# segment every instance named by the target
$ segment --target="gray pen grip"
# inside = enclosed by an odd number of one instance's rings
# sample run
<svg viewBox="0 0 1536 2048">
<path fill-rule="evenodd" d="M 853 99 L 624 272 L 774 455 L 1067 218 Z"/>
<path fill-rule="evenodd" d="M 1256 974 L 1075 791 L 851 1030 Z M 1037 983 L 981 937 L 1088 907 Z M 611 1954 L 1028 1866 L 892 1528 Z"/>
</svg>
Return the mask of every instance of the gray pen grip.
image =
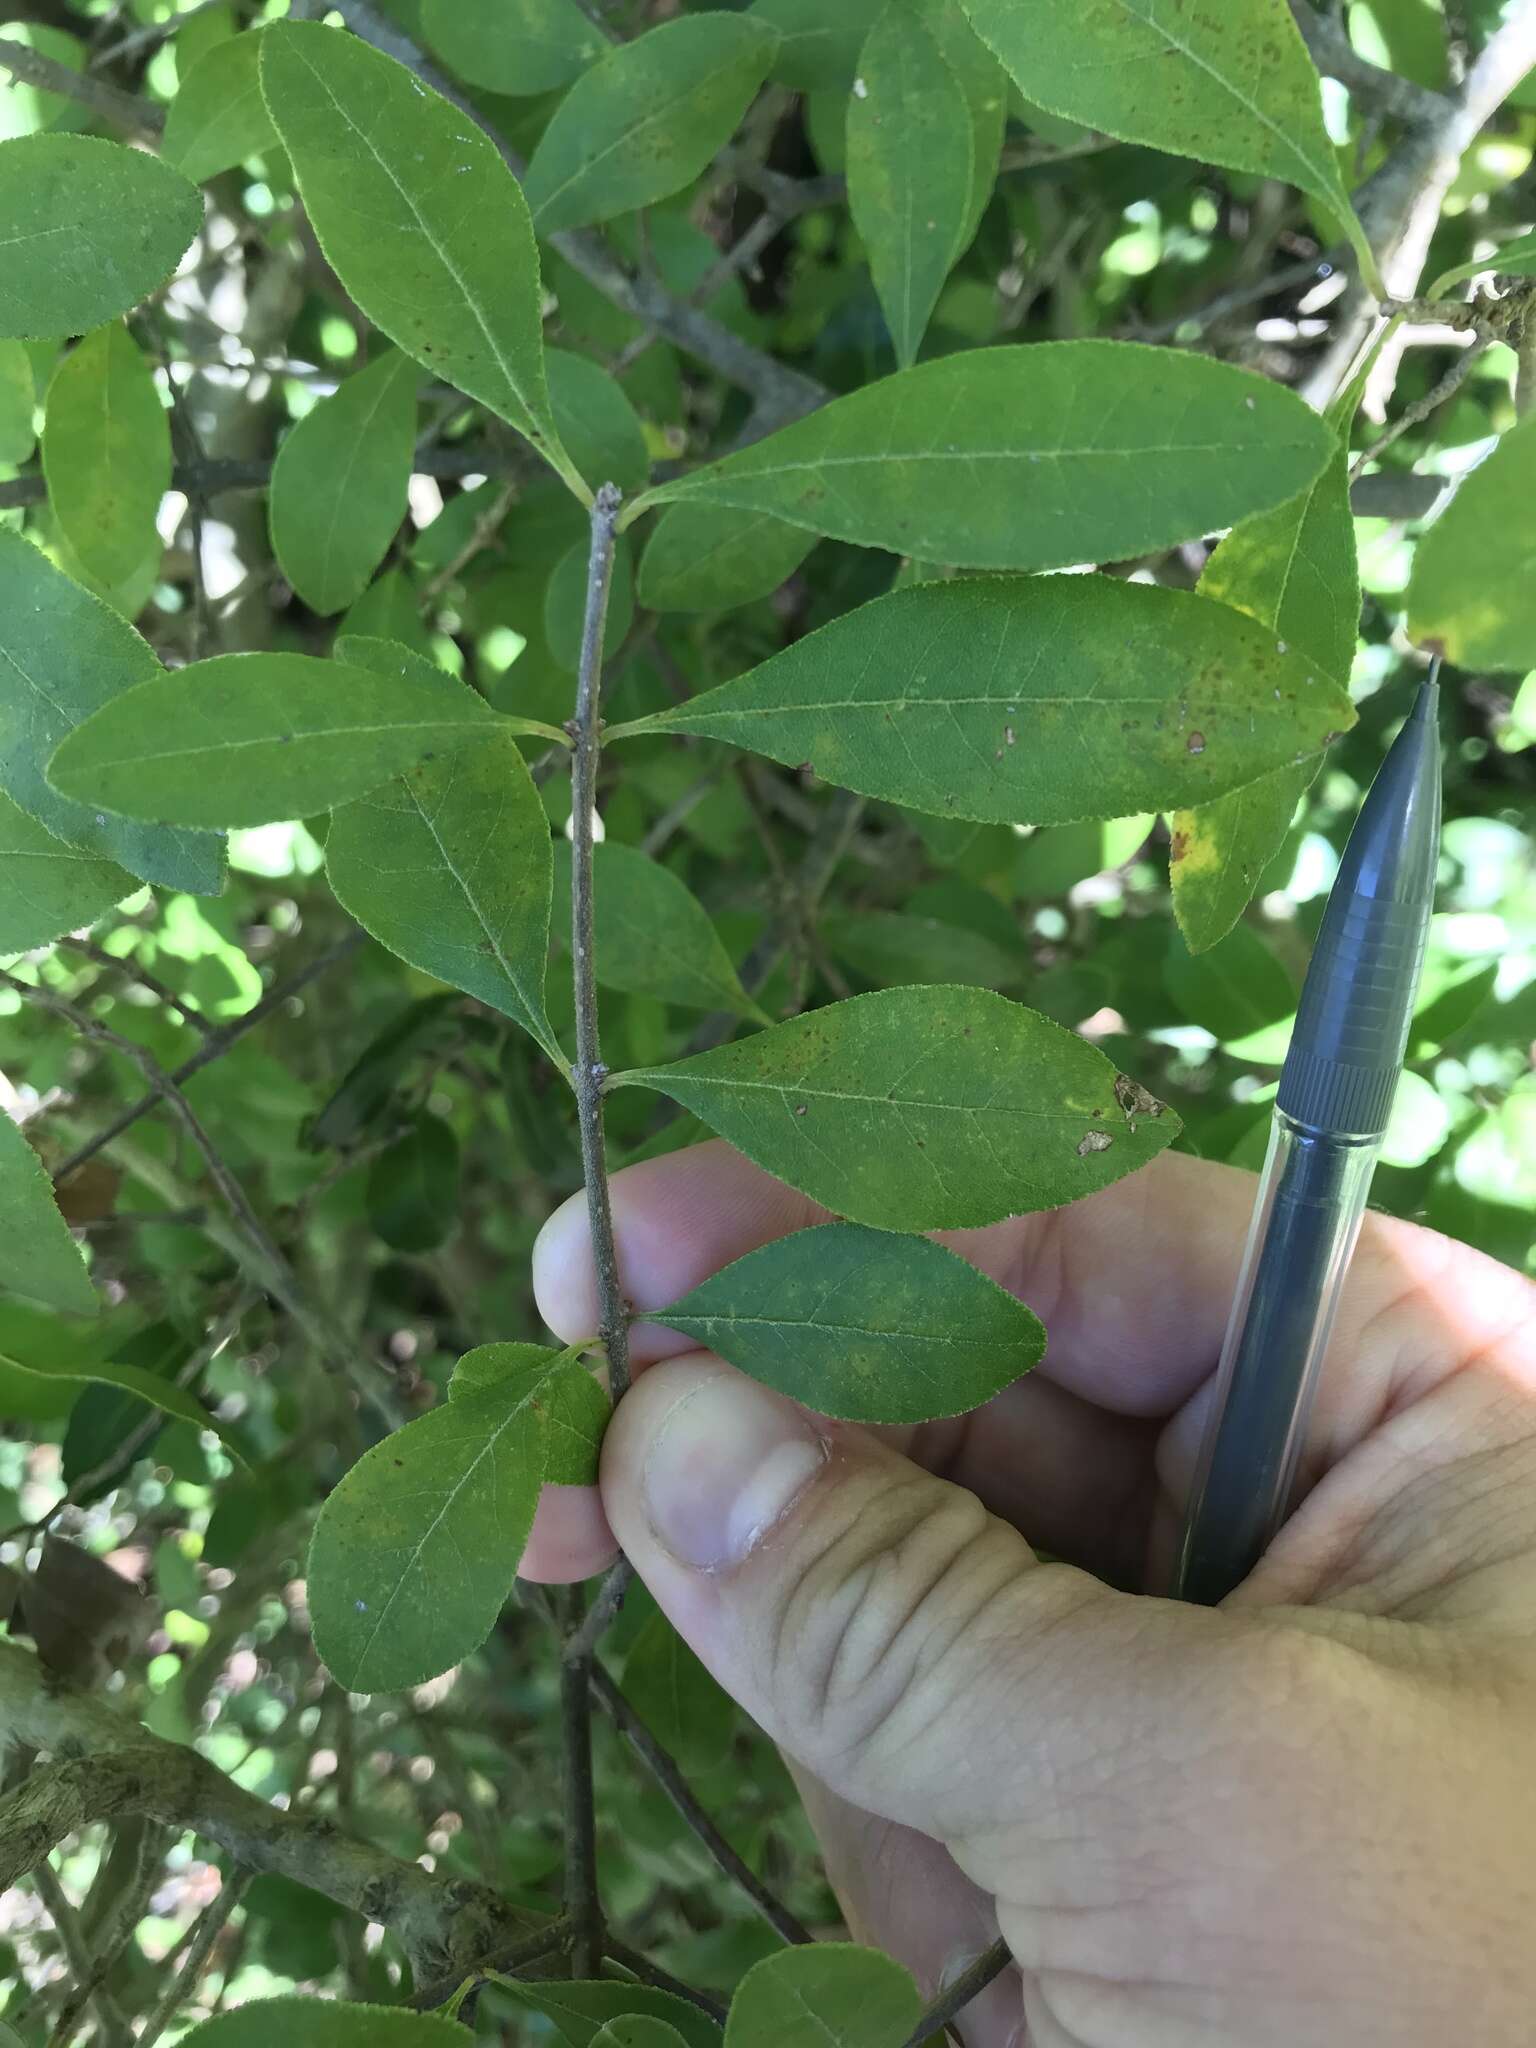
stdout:
<svg viewBox="0 0 1536 2048">
<path fill-rule="evenodd" d="M 1214 1606 L 1255 1567 L 1287 1512 L 1317 1382 L 1368 1193 L 1379 1140 L 1373 1135 L 1343 1136 L 1317 1131 L 1276 1110 L 1267 1159 L 1218 1371 L 1215 1415 L 1209 1423 L 1190 1501 L 1174 1591 L 1185 1600 Z"/>
</svg>

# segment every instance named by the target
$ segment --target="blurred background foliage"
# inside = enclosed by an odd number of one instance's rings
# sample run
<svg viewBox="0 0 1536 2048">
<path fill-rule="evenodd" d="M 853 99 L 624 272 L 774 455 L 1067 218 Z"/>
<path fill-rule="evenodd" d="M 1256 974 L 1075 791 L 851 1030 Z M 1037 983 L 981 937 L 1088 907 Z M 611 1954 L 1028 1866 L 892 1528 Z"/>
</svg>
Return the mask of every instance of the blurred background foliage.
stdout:
<svg viewBox="0 0 1536 2048">
<path fill-rule="evenodd" d="M 159 1734 L 197 1742 L 242 1785 L 545 1909 L 559 1884 L 555 1669 L 539 1604 L 514 1605 L 482 1656 L 411 1698 L 350 1698 L 325 1685 L 307 1635 L 301 1560 L 316 1504 L 376 1428 L 288 1365 L 293 1334 L 241 1261 L 199 1160 L 172 1118 L 148 1115 L 59 1183 L 110 1308 L 89 1326 L 0 1301 L 0 1355 L 115 1359 L 198 1383 L 251 1456 L 242 1474 L 213 1439 L 115 1389 L 41 1382 L 0 1363 L 0 1559 L 10 1594 L 30 1564 L 25 1629 L 75 1673 L 123 1694 Z M 609 770 L 604 826 L 686 880 L 770 1016 L 891 983 L 965 980 L 1003 989 L 1086 1035 L 1178 1109 L 1189 1150 L 1255 1167 L 1307 951 L 1352 817 L 1407 704 L 1403 596 L 1421 517 L 1513 417 L 1515 356 L 1482 346 L 1453 394 L 1426 408 L 1471 337 L 1418 319 L 1355 430 L 1359 451 L 1399 424 L 1358 490 L 1362 628 L 1352 681 L 1360 722 L 1331 752 L 1242 923 L 1212 951 L 1192 957 L 1170 917 L 1168 828 L 1153 816 L 1034 830 L 956 823 L 840 800 L 811 778 L 670 739 L 637 740 Z M 8 963 L 174 1071 L 316 961 L 325 966 L 185 1082 L 186 1097 L 300 1277 L 408 1413 L 431 1406 L 463 1349 L 538 1329 L 527 1277 L 533 1235 L 580 1178 L 571 1106 L 544 1058 L 515 1028 L 368 943 L 334 958 L 352 929 L 324 885 L 315 820 L 236 833 L 223 897 L 135 896 L 87 938 Z M 1291 189 L 1102 140 L 1015 100 L 997 188 L 939 303 L 926 350 L 1092 334 L 1182 343 L 1306 389 L 1328 349 L 1345 277 L 1329 268 L 1328 225 Z M 1428 970 L 1375 1200 L 1531 1270 L 1536 1177 L 1536 676 L 1448 674 L 1444 853 Z M 842 391 L 890 371 L 892 350 L 837 180 L 847 97 L 867 7 L 843 0 L 808 58 L 769 82 L 728 162 L 614 237 L 737 334 Z M 514 455 L 483 479 L 453 458 L 484 417 L 435 386 L 408 508 L 384 568 L 343 626 L 399 636 L 475 681 L 498 706 L 555 722 L 569 716 L 583 524 L 578 506 Z M 281 153 L 263 144 L 217 178 L 199 259 L 137 319 L 193 462 L 263 466 L 284 433 L 364 357 L 368 341 L 316 253 Z M 776 1941 L 604 1724 L 598 1730 L 600 1849 L 611 1912 L 667 1971 L 722 1994 Z M 173 492 L 161 508 L 162 553 L 113 598 L 166 657 L 262 645 L 326 651 L 333 633 L 278 576 L 258 496 Z M 652 1610 L 633 1593 L 609 1646 L 670 1730 L 699 1796 L 738 1849 L 813 1929 L 838 1925 L 796 1797 L 778 1757 L 694 1668 L 661 1682 Z M 768 596 L 728 614 L 645 613 L 620 579 L 610 716 L 627 719 L 724 677 L 892 584 L 896 559 L 820 541 Z M 89 1947 L 118 1942 L 94 2018 L 151 2007 L 169 1954 L 224 1875 L 190 1840 L 132 1844 L 91 1829 L 57 1864 L 65 1903 Z M 185 2017 L 297 1985 L 393 1997 L 401 1967 L 389 1941 L 287 1879 L 258 1877 L 232 1910 Z M 655 462 L 675 461 L 742 427 L 748 403 L 551 258 L 551 339 L 618 372 Z M 0 35 L 168 102 L 191 64 L 241 26 L 286 8 L 87 0 L 23 11 Z M 144 1092 L 133 1064 L 0 990 L 0 1101 L 56 1169 Z M 1429 275 L 1471 260 L 1536 222 L 1536 76 L 1467 153 L 1433 240 Z M 1502 15 L 1497 0 L 1359 0 L 1342 11 L 1356 53 L 1424 85 L 1443 85 Z M 674 1058 L 709 1019 L 665 984 L 643 934 L 605 942 L 604 1053 L 614 1068 Z M 71 1974 L 54 1899 L 23 1885 L 0 1907 L 0 2015 L 23 2043 L 48 2042 Z M 35 406 L 57 351 L 28 344 L 32 389 L 0 390 L 0 505 L 46 537 L 46 513 L 4 484 L 30 475 Z M 617 1163 L 699 1135 L 643 1090 L 621 1091 L 608 1111 Z M 0 89 L 0 136 L 89 122 L 76 102 L 18 83 Z M 1329 127 L 1353 180 L 1381 158 L 1380 123 L 1325 81 Z M 525 151 L 560 95 L 478 98 Z M 486 1997 L 481 2038 L 539 2041 L 547 2028 Z M 1205 550 L 1190 547 L 1123 572 L 1193 586 Z M 386 12 L 423 39 L 419 0 L 391 0 Z M 566 825 L 568 784 L 542 784 L 555 828 Z M 618 23 L 678 10 L 610 0 Z M 747 262 L 721 263 L 770 210 Z"/>
</svg>

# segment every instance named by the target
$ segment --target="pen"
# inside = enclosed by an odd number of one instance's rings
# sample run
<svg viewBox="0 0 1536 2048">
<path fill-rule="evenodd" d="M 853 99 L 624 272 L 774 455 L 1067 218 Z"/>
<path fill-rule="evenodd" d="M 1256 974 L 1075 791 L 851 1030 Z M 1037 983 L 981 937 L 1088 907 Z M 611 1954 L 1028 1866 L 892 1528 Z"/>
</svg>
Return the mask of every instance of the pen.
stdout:
<svg viewBox="0 0 1536 2048">
<path fill-rule="evenodd" d="M 1187 1601 L 1215 1605 L 1250 1573 L 1285 1517 L 1316 1387 L 1402 1066 L 1432 910 L 1440 827 L 1437 656 L 1360 809 L 1322 919 L 1276 1098 L 1268 1150 L 1218 1370 L 1216 1396 L 1186 1515 L 1173 1591 Z"/>
</svg>

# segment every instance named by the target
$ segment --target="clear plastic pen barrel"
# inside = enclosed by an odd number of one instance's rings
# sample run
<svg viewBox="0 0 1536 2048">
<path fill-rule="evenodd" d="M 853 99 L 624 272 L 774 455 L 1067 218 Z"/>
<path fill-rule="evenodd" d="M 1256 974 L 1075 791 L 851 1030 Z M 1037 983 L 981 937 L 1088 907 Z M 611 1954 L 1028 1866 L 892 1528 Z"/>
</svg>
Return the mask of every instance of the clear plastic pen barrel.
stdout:
<svg viewBox="0 0 1536 2048">
<path fill-rule="evenodd" d="M 1189 1506 L 1176 1586 L 1179 1598 L 1214 1605 L 1252 1570 L 1287 1512 L 1316 1387 L 1368 1193 L 1380 1138 L 1317 1131 L 1277 1111 L 1217 1377 L 1214 1424 L 1206 1436 Z"/>
</svg>

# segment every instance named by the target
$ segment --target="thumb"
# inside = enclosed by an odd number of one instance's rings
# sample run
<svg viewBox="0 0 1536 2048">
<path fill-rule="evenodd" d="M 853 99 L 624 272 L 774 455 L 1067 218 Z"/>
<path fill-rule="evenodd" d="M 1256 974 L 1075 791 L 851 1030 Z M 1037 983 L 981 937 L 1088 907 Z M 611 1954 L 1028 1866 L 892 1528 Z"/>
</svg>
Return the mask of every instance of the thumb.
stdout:
<svg viewBox="0 0 1536 2048">
<path fill-rule="evenodd" d="M 1055 1802 L 1077 1770 L 1102 1776 L 1105 1757 L 1136 1741 L 1148 1711 L 1148 1610 L 1169 1619 L 1175 1639 L 1212 1616 L 1116 1594 L 1072 1567 L 1040 1564 L 1021 1536 L 962 1489 L 930 1475 L 863 1430 L 814 1417 L 706 1353 L 651 1367 L 622 1401 L 605 1441 L 600 1482 L 613 1531 L 675 1626 L 720 1682 L 795 1759 L 851 1803 L 948 1841 L 1025 1816 L 1044 1787 Z"/>
</svg>

